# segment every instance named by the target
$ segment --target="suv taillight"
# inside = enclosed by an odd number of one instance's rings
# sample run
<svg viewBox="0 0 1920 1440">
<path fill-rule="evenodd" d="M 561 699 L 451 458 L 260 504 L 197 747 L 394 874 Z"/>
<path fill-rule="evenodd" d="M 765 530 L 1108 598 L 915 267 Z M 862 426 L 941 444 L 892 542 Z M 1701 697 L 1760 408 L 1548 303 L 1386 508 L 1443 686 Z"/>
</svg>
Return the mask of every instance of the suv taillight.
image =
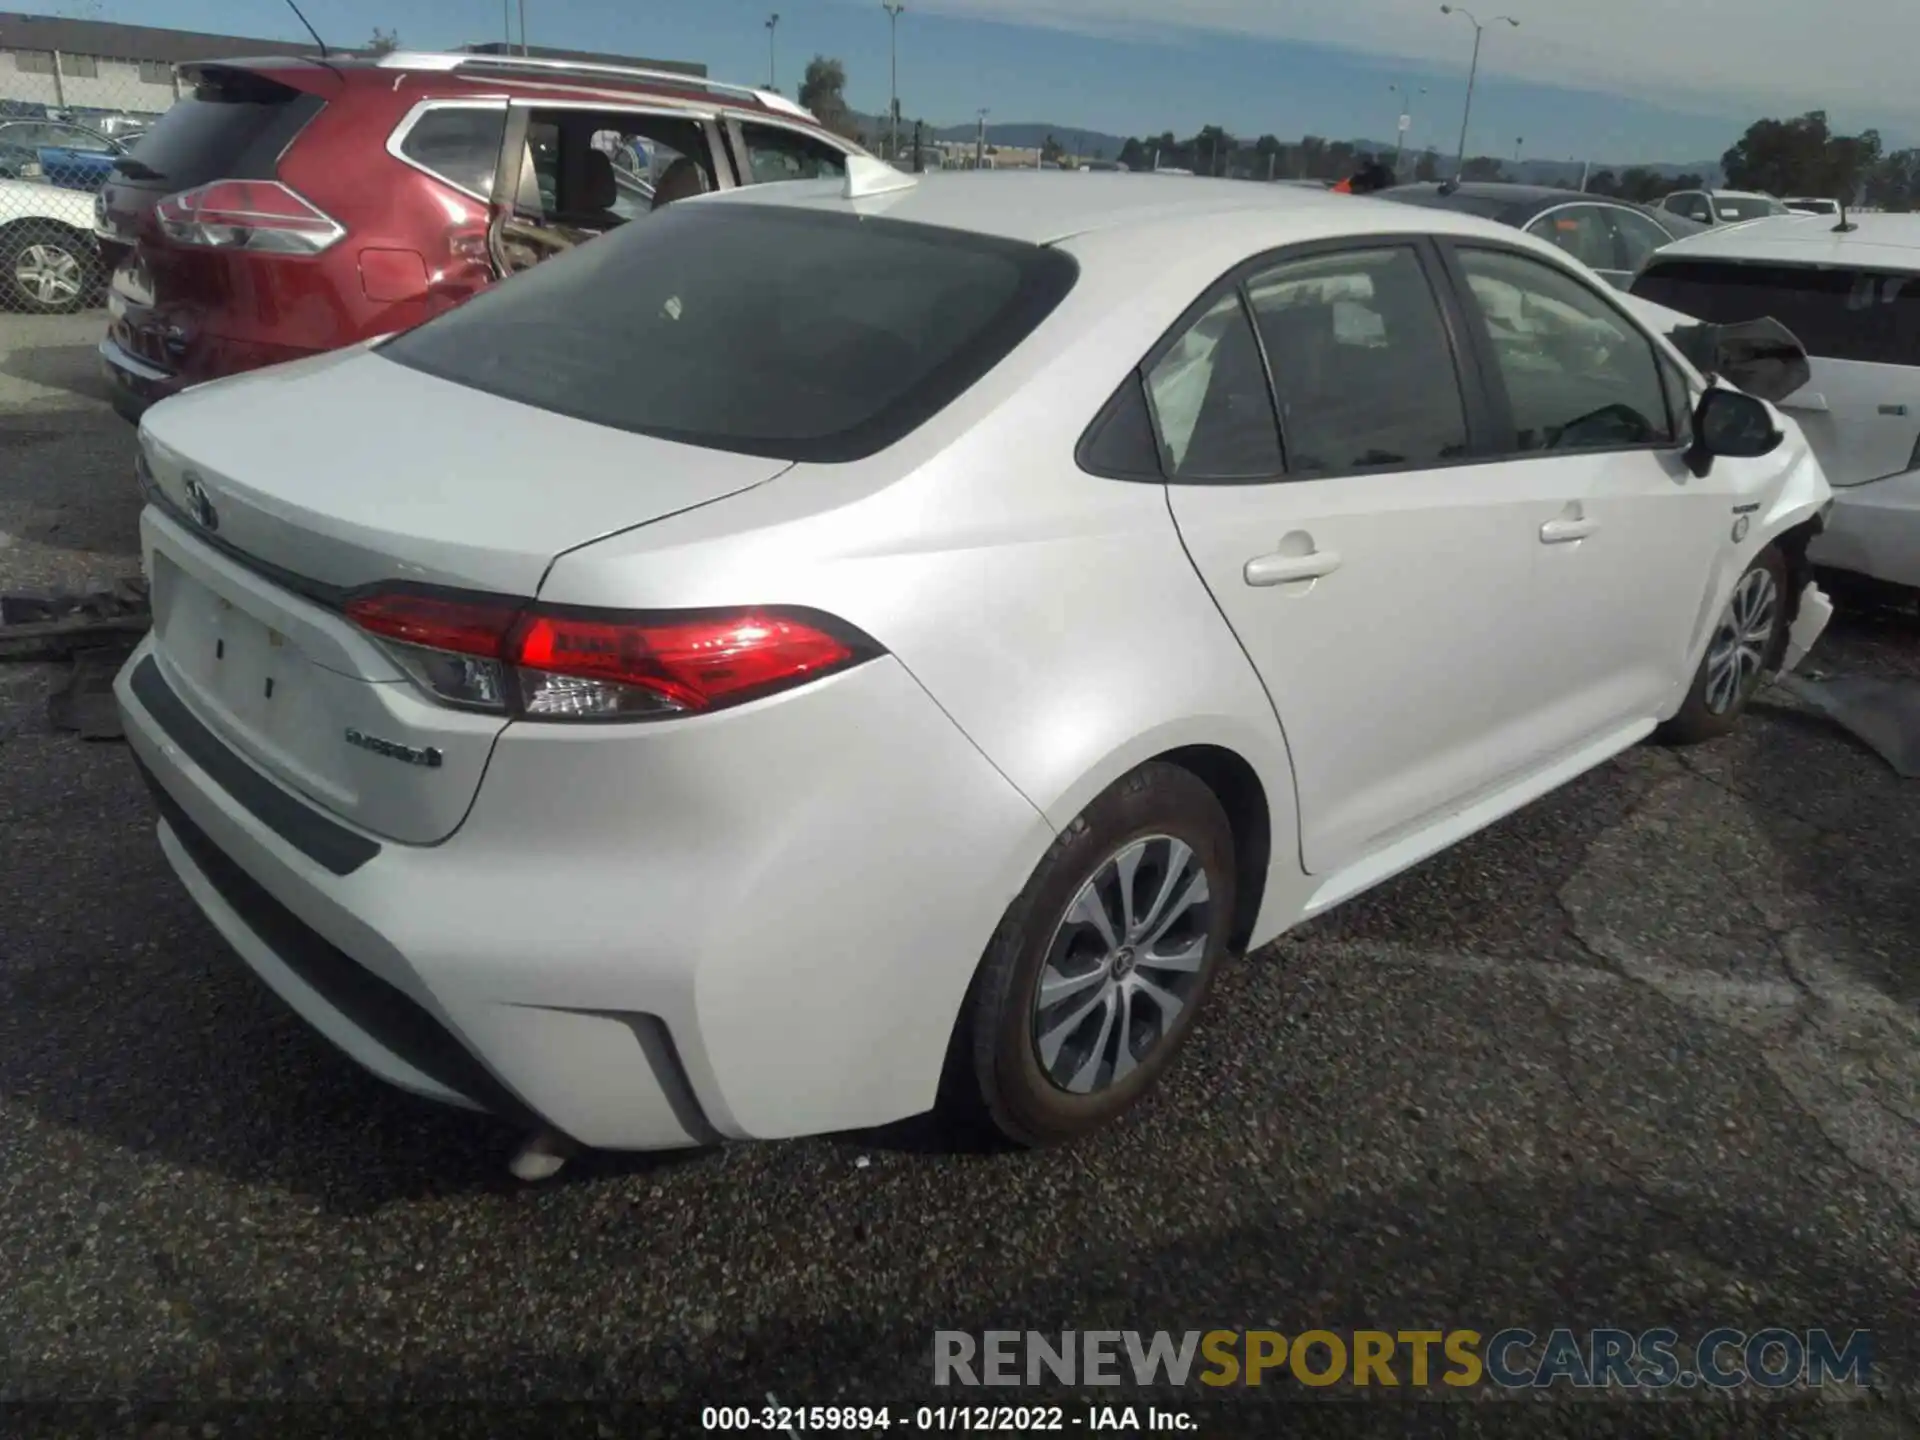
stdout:
<svg viewBox="0 0 1920 1440">
<path fill-rule="evenodd" d="M 175 243 L 200 247 L 293 255 L 314 255 L 326 250 L 346 234 L 345 227 L 285 185 L 275 181 L 249 180 L 219 180 L 167 197 L 156 206 L 155 217 L 163 233 Z"/>
<path fill-rule="evenodd" d="M 864 662 L 884 652 L 869 636 L 828 615 L 788 606 L 636 613 L 532 605 L 490 597 L 390 588 L 349 600 L 344 613 L 360 628 L 377 638 L 422 689 L 447 704 L 546 721 L 649 719 L 704 713 L 758 699 Z"/>
</svg>

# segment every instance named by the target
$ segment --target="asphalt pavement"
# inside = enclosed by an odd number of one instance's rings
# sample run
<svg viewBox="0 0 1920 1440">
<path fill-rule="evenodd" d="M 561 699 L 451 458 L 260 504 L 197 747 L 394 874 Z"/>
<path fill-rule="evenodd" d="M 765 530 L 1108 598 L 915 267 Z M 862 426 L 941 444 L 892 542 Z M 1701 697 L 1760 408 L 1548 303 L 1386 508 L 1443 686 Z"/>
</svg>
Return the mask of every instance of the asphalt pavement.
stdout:
<svg viewBox="0 0 1920 1440">
<path fill-rule="evenodd" d="M 1231 967 L 1169 1084 L 1127 1125 L 1067 1152 L 1022 1156 L 942 1151 L 926 1127 L 663 1157 L 582 1156 L 548 1184 L 521 1186 L 504 1169 L 515 1137 L 486 1119 L 411 1100 L 368 1077 L 291 1017 L 228 953 L 171 876 L 125 747 L 54 733 L 45 716 L 54 667 L 0 664 L 0 1402 L 139 1401 L 198 1435 L 317 1423 L 339 1435 L 395 1423 L 670 1434 L 699 1431 L 702 1403 L 919 1404 L 981 1397 L 932 1391 L 935 1329 L 1477 1328 L 1869 1329 L 1876 1338 L 1878 1396 L 1473 1403 L 1321 1402 L 1283 1417 L 1249 1394 L 1201 1406 L 1188 1394 L 1158 1400 L 1203 1415 L 1202 1433 L 1907 1435 L 1914 1423 L 1920 1263 L 1920 793 L 1858 743 L 1781 700 L 1763 697 L 1735 737 L 1683 753 L 1640 747 L 1481 835 Z M 105 409 L 91 359 L 99 317 L 45 322 L 0 314 L 0 590 L 85 583 L 138 572 L 130 429 Z M 1920 624 L 1849 617 L 1814 652 L 1812 669 L 1920 677 Z M 47 1409 L 12 1416 L 85 1434 L 127 1412 Z M 516 1408 L 618 1399 L 633 1410 Z"/>
</svg>

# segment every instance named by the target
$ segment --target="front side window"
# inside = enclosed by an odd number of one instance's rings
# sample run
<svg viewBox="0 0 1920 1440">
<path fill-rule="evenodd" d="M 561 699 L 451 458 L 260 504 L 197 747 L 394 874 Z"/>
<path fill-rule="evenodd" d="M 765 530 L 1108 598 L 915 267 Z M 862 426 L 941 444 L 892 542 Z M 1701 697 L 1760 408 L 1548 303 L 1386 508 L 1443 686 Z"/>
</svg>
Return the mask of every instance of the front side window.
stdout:
<svg viewBox="0 0 1920 1440">
<path fill-rule="evenodd" d="M 1575 278 L 1537 260 L 1502 251 L 1462 247 L 1457 253 L 1510 405 L 1514 434 L 1509 447 L 1514 453 L 1578 451 L 1673 443 L 1676 435 L 1653 343 L 1607 302 Z"/>
<path fill-rule="evenodd" d="M 770 206 L 670 204 L 647 220 L 575 247 L 380 347 L 383 358 L 451 382 L 593 424 L 738 453 L 831 464 L 862 458 L 901 438 L 973 386 L 1054 310 L 1078 276 L 1073 258 L 1056 249 L 880 218 Z"/>
<path fill-rule="evenodd" d="M 1193 323 L 1147 373 L 1147 389 L 1169 474 L 1176 479 L 1248 479 L 1278 476 L 1283 468 L 1271 394 L 1255 337 L 1238 290 L 1228 293 Z"/>
<path fill-rule="evenodd" d="M 1634 294 L 1710 323 L 1727 324 L 1770 318 L 1788 328 L 1814 358 L 1920 367 L 1920 274 L 1883 271 L 1672 258 L 1652 264 L 1634 286 Z"/>
<path fill-rule="evenodd" d="M 1543 215 L 1527 228 L 1529 233 L 1546 240 L 1589 267 L 1597 270 L 1620 269 L 1613 234 L 1600 207 L 1589 205 L 1572 205 L 1560 208 Z"/>
<path fill-rule="evenodd" d="M 846 172 L 845 154 L 820 139 L 780 127 L 742 122 L 739 128 L 745 147 L 750 183 L 769 183 L 783 181 L 842 177 Z"/>
<path fill-rule="evenodd" d="M 423 112 L 401 140 L 399 149 L 410 161 L 457 188 L 480 197 L 490 196 L 502 145 L 506 118 L 505 107 L 440 106 Z"/>
<path fill-rule="evenodd" d="M 1769 216 L 1791 213 L 1784 204 L 1762 197 L 1719 197 L 1714 200 L 1714 210 L 1719 221 L 1723 223 L 1730 223 Z"/>
<path fill-rule="evenodd" d="M 1452 353 L 1438 305 L 1416 251 L 1405 245 L 1330 254 L 1285 262 L 1247 282 L 1247 292 L 1275 383 L 1289 473 L 1307 477 L 1371 469 L 1428 466 L 1464 457 L 1469 452 L 1465 413 Z"/>
</svg>

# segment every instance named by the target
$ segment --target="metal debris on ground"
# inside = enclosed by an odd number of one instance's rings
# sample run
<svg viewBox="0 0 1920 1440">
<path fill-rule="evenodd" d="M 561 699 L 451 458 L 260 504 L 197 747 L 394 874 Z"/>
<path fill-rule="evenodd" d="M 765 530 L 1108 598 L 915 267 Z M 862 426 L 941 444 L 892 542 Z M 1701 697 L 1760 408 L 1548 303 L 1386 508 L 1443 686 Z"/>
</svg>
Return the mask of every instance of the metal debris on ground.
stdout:
<svg viewBox="0 0 1920 1440">
<path fill-rule="evenodd" d="M 1775 685 L 1865 742 L 1903 778 L 1920 777 L 1920 681 L 1859 676 L 1789 675 L 1780 676 Z"/>
<path fill-rule="evenodd" d="M 0 661 L 38 661 L 66 659 L 81 652 L 119 645 L 130 651 L 151 624 L 148 591 L 144 579 L 129 576 L 85 592 L 16 592 L 0 594 Z"/>
</svg>

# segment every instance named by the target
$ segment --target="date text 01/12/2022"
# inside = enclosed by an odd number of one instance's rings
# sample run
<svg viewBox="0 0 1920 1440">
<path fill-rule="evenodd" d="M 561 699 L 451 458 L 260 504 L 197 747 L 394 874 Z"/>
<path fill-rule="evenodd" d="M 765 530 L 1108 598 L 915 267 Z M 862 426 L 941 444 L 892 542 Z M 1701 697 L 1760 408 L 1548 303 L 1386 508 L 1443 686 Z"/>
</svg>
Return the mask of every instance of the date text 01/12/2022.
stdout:
<svg viewBox="0 0 1920 1440">
<path fill-rule="evenodd" d="M 1125 1405 L 1070 1407 L 1058 1405 L 1005 1406 L 973 1405 L 942 1405 L 913 1407 L 863 1406 L 791 1406 L 771 1402 L 761 1406 L 706 1406 L 701 1413 L 703 1430 L 762 1432 L 783 1435 L 837 1431 L 844 1433 L 884 1432 L 896 1427 L 909 1432 L 974 1433 L 1012 1433 L 1081 1431 L 1091 1433 L 1195 1433 L 1198 1421 L 1183 1411 Z"/>
</svg>

